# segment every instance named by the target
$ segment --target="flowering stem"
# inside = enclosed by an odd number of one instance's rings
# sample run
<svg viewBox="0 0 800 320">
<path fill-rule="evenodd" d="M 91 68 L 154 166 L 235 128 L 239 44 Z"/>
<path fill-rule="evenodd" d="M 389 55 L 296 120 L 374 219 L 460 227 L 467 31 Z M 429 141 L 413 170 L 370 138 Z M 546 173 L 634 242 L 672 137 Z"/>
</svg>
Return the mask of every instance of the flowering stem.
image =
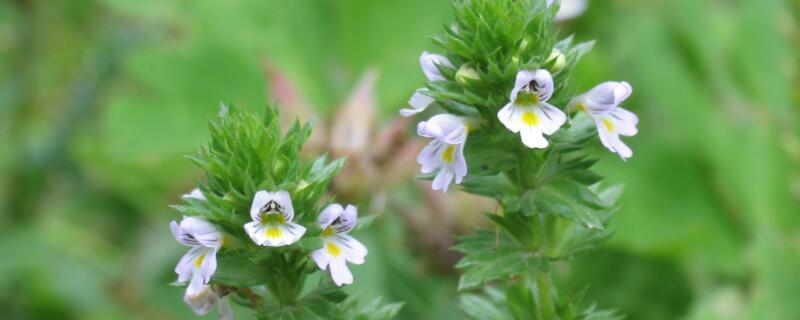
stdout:
<svg viewBox="0 0 800 320">
<path fill-rule="evenodd" d="M 538 307 L 539 319 L 543 319 L 547 320 L 556 319 L 556 313 L 553 298 L 552 285 L 549 273 L 534 271 L 534 277 L 538 293 Z"/>
</svg>

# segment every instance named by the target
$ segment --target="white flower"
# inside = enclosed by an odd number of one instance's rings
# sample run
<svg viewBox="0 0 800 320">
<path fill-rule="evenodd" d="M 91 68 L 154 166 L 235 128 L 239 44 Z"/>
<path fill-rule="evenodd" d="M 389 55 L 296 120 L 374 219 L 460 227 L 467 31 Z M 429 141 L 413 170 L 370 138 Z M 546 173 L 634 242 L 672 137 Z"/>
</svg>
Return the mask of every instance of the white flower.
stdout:
<svg viewBox="0 0 800 320">
<path fill-rule="evenodd" d="M 633 113 L 618 106 L 632 94 L 632 87 L 626 82 L 617 82 L 607 81 L 596 86 L 587 92 L 572 99 L 568 107 L 569 110 L 584 111 L 592 117 L 598 129 L 598 134 L 603 145 L 611 151 L 616 153 L 624 160 L 630 158 L 633 153 L 631 149 L 621 141 L 620 136 L 632 136 L 637 134 L 638 117 Z"/>
<path fill-rule="evenodd" d="M 184 301 L 196 314 L 201 316 L 206 314 L 213 308 L 218 305 L 220 314 L 218 319 L 225 320 L 234 320 L 233 312 L 227 299 L 219 296 L 216 292 L 213 291 L 211 287 L 204 284 L 196 294 L 190 294 L 187 292 L 184 296 Z"/>
<path fill-rule="evenodd" d="M 178 282 L 184 283 L 189 281 L 186 293 L 192 295 L 197 294 L 201 288 L 203 284 L 207 284 L 215 271 L 217 266 L 216 257 L 216 253 L 222 246 L 224 242 L 224 235 L 213 225 L 204 219 L 197 217 L 184 217 L 180 224 L 173 221 L 169 225 L 176 240 L 180 243 L 192 247 L 181 259 L 176 266 L 175 271 L 178 275 Z"/>
<path fill-rule="evenodd" d="M 467 164 L 463 153 L 468 133 L 468 124 L 464 118 L 447 114 L 442 114 L 431 117 L 428 121 L 419 122 L 417 132 L 421 136 L 433 139 L 424 148 L 417 157 L 417 161 L 421 166 L 421 173 L 429 173 L 440 169 L 432 183 L 432 189 L 447 191 L 454 177 L 456 184 L 460 184 L 463 178 L 467 173 Z"/>
<path fill-rule="evenodd" d="M 588 5 L 587 0 L 561 0 L 560 3 L 559 9 L 554 18 L 555 21 L 561 21 L 571 19 L 576 17 L 582 14 L 586 10 Z M 547 0 L 547 7 L 551 6 L 554 0 Z"/>
<path fill-rule="evenodd" d="M 344 284 L 351 284 L 353 281 L 353 277 L 345 262 L 349 262 L 355 264 L 364 264 L 364 259 L 368 252 L 367 248 L 357 240 L 347 234 L 356 225 L 357 217 L 357 208 L 349 204 L 345 209 L 339 204 L 331 204 L 322 211 L 317 222 L 322 229 L 323 248 L 313 251 L 311 256 L 321 270 L 326 270 L 329 266 L 332 279 L 337 286 L 341 286 Z"/>
<path fill-rule="evenodd" d="M 445 57 L 441 55 L 423 52 L 420 57 L 420 64 L 423 72 L 429 81 L 437 81 L 446 80 L 440 71 L 438 66 L 442 66 L 450 68 L 454 68 L 453 64 Z M 411 108 L 405 108 L 400 110 L 401 116 L 408 117 L 423 111 L 431 104 L 434 102 L 434 99 L 428 95 L 429 89 L 421 88 L 416 90 L 408 102 Z"/>
<path fill-rule="evenodd" d="M 515 133 L 520 133 L 523 143 L 530 148 L 546 148 L 549 144 L 543 134 L 552 135 L 566 122 L 566 116 L 562 111 L 546 102 L 552 96 L 554 89 L 552 75 L 546 70 L 540 69 L 533 72 L 524 70 L 517 73 L 515 84 L 510 96 L 511 101 L 498 112 L 498 117 L 505 127 Z"/>
<path fill-rule="evenodd" d="M 253 200 L 250 211 L 251 217 L 254 221 L 248 223 L 244 225 L 245 230 L 256 244 L 275 247 L 290 245 L 299 240 L 306 231 L 305 227 L 292 222 L 294 215 L 292 203 L 288 192 L 282 190 L 275 192 L 268 192 L 263 190 L 256 193 Z"/>
<path fill-rule="evenodd" d="M 187 199 L 191 199 L 206 200 L 205 196 L 204 195 L 199 188 L 194 188 L 190 193 L 182 195 L 182 198 Z"/>
</svg>

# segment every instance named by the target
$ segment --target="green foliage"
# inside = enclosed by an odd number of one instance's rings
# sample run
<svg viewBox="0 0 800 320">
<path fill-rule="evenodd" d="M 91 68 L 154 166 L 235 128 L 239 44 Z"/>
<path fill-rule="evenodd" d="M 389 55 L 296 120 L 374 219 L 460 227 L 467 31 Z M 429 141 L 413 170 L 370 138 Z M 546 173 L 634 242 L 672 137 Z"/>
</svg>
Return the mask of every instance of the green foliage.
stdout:
<svg viewBox="0 0 800 320">
<path fill-rule="evenodd" d="M 504 230 L 497 233 L 486 230 L 482 230 L 471 236 L 462 237 L 455 249 L 466 254 L 456 266 L 464 271 L 458 285 L 459 289 L 468 289 L 483 285 L 488 281 L 515 276 L 521 274 L 541 270 L 547 271 L 549 260 L 539 252 L 532 251 L 509 237 Z"/>
</svg>

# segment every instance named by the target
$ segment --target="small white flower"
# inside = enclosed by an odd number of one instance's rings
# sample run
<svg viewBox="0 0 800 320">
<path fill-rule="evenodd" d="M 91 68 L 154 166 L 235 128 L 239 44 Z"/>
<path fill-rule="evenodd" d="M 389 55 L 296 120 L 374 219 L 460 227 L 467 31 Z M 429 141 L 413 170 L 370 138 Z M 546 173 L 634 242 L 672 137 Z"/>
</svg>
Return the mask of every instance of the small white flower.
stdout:
<svg viewBox="0 0 800 320">
<path fill-rule="evenodd" d="M 568 20 L 576 17 L 584 13 L 588 6 L 587 0 L 561 0 L 560 3 L 559 9 L 554 18 L 555 21 L 559 21 Z M 547 0 L 547 7 L 551 6 L 554 0 Z"/>
<path fill-rule="evenodd" d="M 357 217 L 357 208 L 349 204 L 345 209 L 339 204 L 331 204 L 322 211 L 317 222 L 323 231 L 322 232 L 323 248 L 313 251 L 311 256 L 321 270 L 326 270 L 329 266 L 331 276 L 334 282 L 338 286 L 345 284 L 352 284 L 353 280 L 353 276 L 345 263 L 348 262 L 355 264 L 364 264 L 364 259 L 368 252 L 367 248 L 357 240 L 347 234 L 356 225 Z"/>
<path fill-rule="evenodd" d="M 210 310 L 216 306 L 219 306 L 219 313 L 220 311 L 219 319 L 224 320 L 234 320 L 233 312 L 227 299 L 218 295 L 209 285 L 203 285 L 196 294 L 190 294 L 187 292 L 184 296 L 184 301 L 196 314 L 201 316 L 207 314 Z"/>
<path fill-rule="evenodd" d="M 464 154 L 464 148 L 468 133 L 468 124 L 465 118 L 446 114 L 440 114 L 418 124 L 417 131 L 420 136 L 434 139 L 423 148 L 416 160 L 421 166 L 421 173 L 429 173 L 440 169 L 432 183 L 432 189 L 447 191 L 454 177 L 456 184 L 460 184 L 463 178 L 467 173 L 467 166 Z"/>
<path fill-rule="evenodd" d="M 630 158 L 633 153 L 631 149 L 621 141 L 620 136 L 632 136 L 637 134 L 638 117 L 633 113 L 618 106 L 632 94 L 632 87 L 626 82 L 614 82 L 610 81 L 599 84 L 587 92 L 572 99 L 568 107 L 569 110 L 584 111 L 592 117 L 597 127 L 599 136 L 602 143 L 607 149 L 618 154 L 624 160 Z"/>
<path fill-rule="evenodd" d="M 430 81 L 435 81 L 446 80 L 439 70 L 439 66 L 443 66 L 445 67 L 454 69 L 453 64 L 444 56 L 437 54 L 431 54 L 426 51 L 421 54 L 420 59 L 420 64 L 425 75 Z"/>
<path fill-rule="evenodd" d="M 442 66 L 450 68 L 454 68 L 453 64 L 445 57 L 441 55 L 428 53 L 426 50 L 420 57 L 420 64 L 424 74 L 429 81 L 437 81 L 446 80 L 440 71 L 438 66 Z M 411 108 L 405 108 L 400 110 L 401 116 L 408 117 L 423 111 L 435 101 L 429 94 L 429 90 L 422 88 L 416 90 L 408 102 Z"/>
<path fill-rule="evenodd" d="M 523 70 L 517 73 L 515 84 L 510 96 L 511 101 L 498 112 L 498 117 L 505 127 L 515 133 L 520 133 L 523 143 L 530 148 L 546 148 L 549 144 L 543 134 L 552 135 L 566 122 L 566 116 L 562 111 L 546 102 L 552 96 L 554 89 L 552 76 L 547 70 L 539 69 L 534 72 Z"/>
<path fill-rule="evenodd" d="M 251 217 L 254 220 L 244 225 L 245 230 L 256 244 L 275 247 L 291 245 L 300 239 L 306 231 L 306 228 L 298 224 L 292 222 L 294 216 L 294 212 L 290 196 L 288 192 L 282 190 L 275 192 L 268 192 L 263 190 L 256 193 L 253 200 L 250 211 Z"/>
<path fill-rule="evenodd" d="M 190 193 L 182 195 L 182 198 L 187 199 L 191 199 L 206 200 L 205 196 L 204 195 L 199 188 L 194 188 Z"/>
<path fill-rule="evenodd" d="M 178 275 L 178 282 L 184 283 L 189 281 L 186 293 L 192 295 L 197 294 L 203 285 L 208 283 L 210 279 L 217 267 L 216 256 L 217 251 L 221 248 L 224 242 L 224 235 L 213 225 L 204 219 L 197 217 L 184 217 L 180 224 L 173 221 L 169 225 L 176 240 L 180 243 L 192 247 L 181 259 L 176 266 L 175 271 Z"/>
</svg>

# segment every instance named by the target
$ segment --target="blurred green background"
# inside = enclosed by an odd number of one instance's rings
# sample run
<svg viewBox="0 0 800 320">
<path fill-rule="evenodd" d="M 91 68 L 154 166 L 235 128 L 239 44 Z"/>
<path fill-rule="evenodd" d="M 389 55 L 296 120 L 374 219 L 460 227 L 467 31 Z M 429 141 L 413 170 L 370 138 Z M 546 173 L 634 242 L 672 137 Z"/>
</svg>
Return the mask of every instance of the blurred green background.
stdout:
<svg viewBox="0 0 800 320">
<path fill-rule="evenodd" d="M 447 251 L 453 236 L 484 220 L 468 204 L 481 202 L 452 192 L 449 198 L 424 192 L 425 183 L 414 182 L 414 152 L 422 141 L 414 137 L 411 123 L 397 122 L 397 112 L 424 79 L 417 62 L 421 50 L 435 50 L 428 38 L 452 20 L 447 0 L 172 1 L 82 0 L 5 0 L 0 3 L 0 319 L 181 319 L 195 317 L 182 300 L 183 289 L 167 285 L 175 279 L 173 268 L 185 249 L 173 240 L 166 224 L 180 216 L 168 207 L 203 178 L 184 156 L 197 150 L 207 137 L 206 120 L 216 115 L 220 101 L 233 102 L 257 110 L 278 101 L 287 114 L 317 120 L 321 132 L 343 120 L 366 129 L 367 145 L 336 151 L 335 142 L 322 142 L 318 149 L 351 156 L 359 164 L 337 187 L 337 195 L 361 206 L 361 214 L 382 214 L 372 227 L 357 235 L 371 248 L 366 264 L 354 267 L 356 281 L 350 292 L 405 302 L 402 319 L 459 319 L 453 252 Z M 625 107 L 640 115 L 639 135 L 628 140 L 636 155 L 626 163 L 604 151 L 599 167 L 609 182 L 626 184 L 621 210 L 612 223 L 617 233 L 604 248 L 557 268 L 563 295 L 586 289 L 586 299 L 604 308 L 615 308 L 632 319 L 800 319 L 800 149 L 799 2 L 774 0 L 592 0 L 582 16 L 557 24 L 564 36 L 574 33 L 579 40 L 598 39 L 595 49 L 581 62 L 574 77 L 583 90 L 605 80 L 629 80 L 635 91 Z M 405 146 L 402 155 L 380 151 L 381 138 L 389 136 Z M 384 181 L 378 193 L 350 181 Z"/>
</svg>

